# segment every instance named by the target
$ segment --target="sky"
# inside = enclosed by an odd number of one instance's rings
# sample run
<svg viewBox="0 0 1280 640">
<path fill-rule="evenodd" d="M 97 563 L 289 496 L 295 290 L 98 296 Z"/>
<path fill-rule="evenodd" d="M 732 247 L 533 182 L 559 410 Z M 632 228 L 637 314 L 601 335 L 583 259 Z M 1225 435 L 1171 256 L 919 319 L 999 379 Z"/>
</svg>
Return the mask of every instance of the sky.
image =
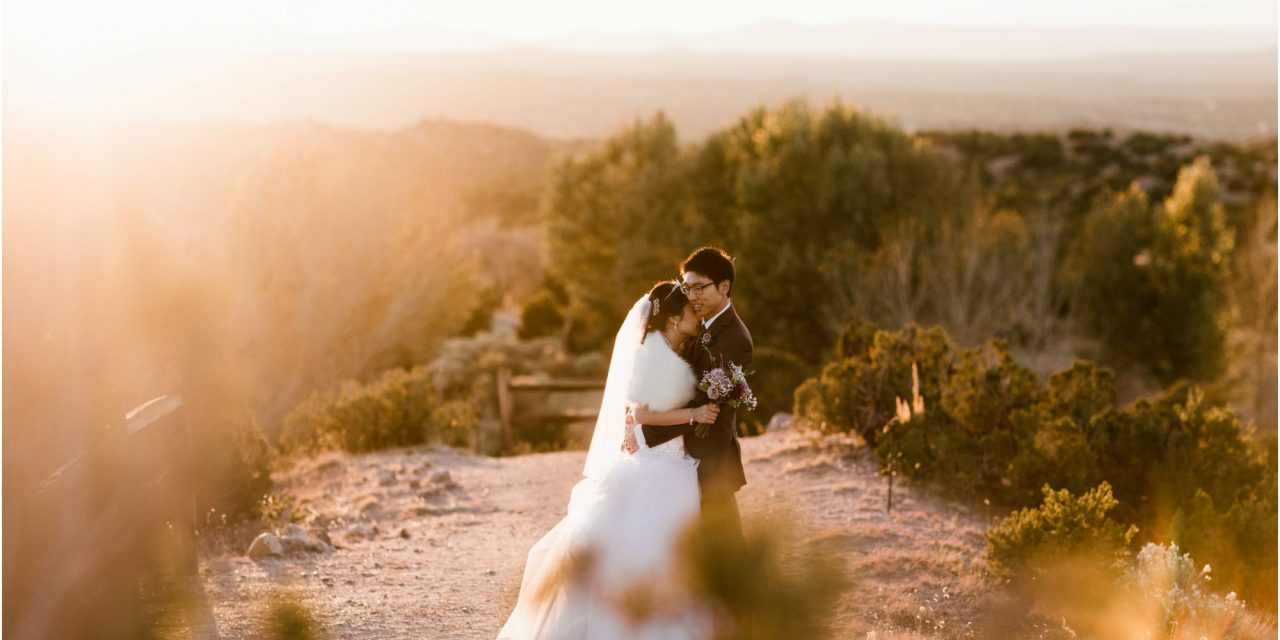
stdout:
<svg viewBox="0 0 1280 640">
<path fill-rule="evenodd" d="M 770 22 L 786 22 L 808 26 L 828 26 L 859 22 L 889 22 L 903 25 L 948 28 L 986 27 L 1019 28 L 1029 27 L 1140 28 L 1165 30 L 1276 31 L 1276 3 L 1264 0 L 914 0 L 839 2 L 824 0 L 649 0 L 643 3 L 582 0 L 497 1 L 493 0 L 347 0 L 222 0 L 197 2 L 168 0 L 9 0 L 2 5 L 6 49 L 31 52 L 106 51 L 205 51 L 228 52 L 301 49 L 358 50 L 387 33 L 399 30 L 437 28 L 457 33 L 435 40 L 447 47 L 469 48 L 516 44 L 543 44 L 558 37 L 581 35 L 701 34 Z"/>
</svg>

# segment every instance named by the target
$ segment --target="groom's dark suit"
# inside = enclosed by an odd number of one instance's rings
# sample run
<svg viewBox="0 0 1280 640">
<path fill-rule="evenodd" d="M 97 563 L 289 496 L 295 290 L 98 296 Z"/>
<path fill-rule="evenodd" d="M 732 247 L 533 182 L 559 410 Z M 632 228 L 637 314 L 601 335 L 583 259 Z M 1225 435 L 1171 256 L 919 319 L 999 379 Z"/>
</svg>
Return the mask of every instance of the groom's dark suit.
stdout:
<svg viewBox="0 0 1280 640">
<path fill-rule="evenodd" d="M 704 437 L 697 436 L 694 427 L 687 425 L 642 425 L 643 435 L 647 446 L 654 446 L 683 436 L 686 452 L 700 461 L 697 470 L 704 514 L 714 509 L 730 515 L 733 525 L 740 527 L 734 493 L 746 483 L 737 433 L 736 409 L 723 404 L 715 423 L 711 425 Z M 684 357 L 691 365 L 699 380 L 708 371 L 722 364 L 736 364 L 749 369 L 754 347 L 750 334 L 731 304 L 702 334 L 711 336 L 708 343 L 701 335 L 693 339 Z M 705 394 L 700 393 L 688 406 L 697 407 L 711 402 Z"/>
</svg>

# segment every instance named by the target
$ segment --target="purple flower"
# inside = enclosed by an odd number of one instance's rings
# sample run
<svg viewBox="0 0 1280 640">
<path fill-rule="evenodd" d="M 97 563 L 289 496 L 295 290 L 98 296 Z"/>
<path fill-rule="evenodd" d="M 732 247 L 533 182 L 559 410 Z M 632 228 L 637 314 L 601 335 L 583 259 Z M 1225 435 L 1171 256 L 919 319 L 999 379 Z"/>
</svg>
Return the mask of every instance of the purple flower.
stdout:
<svg viewBox="0 0 1280 640">
<path fill-rule="evenodd" d="M 707 392 L 708 396 L 711 400 L 715 400 L 719 398 L 721 394 L 719 387 L 713 385 L 708 388 Z"/>
<path fill-rule="evenodd" d="M 708 332 L 704 332 L 701 336 L 701 340 L 703 344 L 710 344 L 712 341 L 712 335 Z"/>
</svg>

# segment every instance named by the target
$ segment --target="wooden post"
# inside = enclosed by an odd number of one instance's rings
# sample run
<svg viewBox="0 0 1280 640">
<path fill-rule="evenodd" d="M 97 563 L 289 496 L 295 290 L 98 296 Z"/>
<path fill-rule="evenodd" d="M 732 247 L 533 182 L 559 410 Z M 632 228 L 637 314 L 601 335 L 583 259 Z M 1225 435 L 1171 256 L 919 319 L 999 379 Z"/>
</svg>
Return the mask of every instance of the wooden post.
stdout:
<svg viewBox="0 0 1280 640">
<path fill-rule="evenodd" d="M 514 436 L 512 426 L 512 415 L 513 409 L 510 385 L 512 375 L 509 369 L 503 368 L 498 370 L 496 377 L 497 395 L 501 433 L 501 453 L 504 454 L 510 451 L 514 445 Z"/>
</svg>

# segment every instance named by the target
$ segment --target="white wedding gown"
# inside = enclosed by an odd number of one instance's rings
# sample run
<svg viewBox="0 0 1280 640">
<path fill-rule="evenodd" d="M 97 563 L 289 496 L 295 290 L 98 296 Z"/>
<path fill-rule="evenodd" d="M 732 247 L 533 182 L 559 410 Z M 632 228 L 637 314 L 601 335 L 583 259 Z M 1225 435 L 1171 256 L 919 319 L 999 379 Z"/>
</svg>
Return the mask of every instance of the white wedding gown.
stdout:
<svg viewBox="0 0 1280 640">
<path fill-rule="evenodd" d="M 584 478 L 573 487 L 566 515 L 530 549 L 516 607 L 499 634 L 499 640 L 612 640 L 616 639 L 697 640 L 711 636 L 707 616 L 696 613 L 682 595 L 673 568 L 674 547 L 681 532 L 700 514 L 700 498 L 696 472 L 697 461 L 686 454 L 681 437 L 651 448 L 643 444 L 641 429 L 636 430 L 641 449 L 632 455 L 618 457 L 604 472 Z M 627 401 L 662 411 L 683 407 L 695 394 L 696 380 L 687 363 L 672 350 L 660 333 L 651 332 L 635 352 L 634 368 L 627 389 Z M 636 594 L 647 593 L 650 613 L 642 622 L 632 622 L 626 612 L 636 610 L 620 602 L 636 603 Z"/>
</svg>

